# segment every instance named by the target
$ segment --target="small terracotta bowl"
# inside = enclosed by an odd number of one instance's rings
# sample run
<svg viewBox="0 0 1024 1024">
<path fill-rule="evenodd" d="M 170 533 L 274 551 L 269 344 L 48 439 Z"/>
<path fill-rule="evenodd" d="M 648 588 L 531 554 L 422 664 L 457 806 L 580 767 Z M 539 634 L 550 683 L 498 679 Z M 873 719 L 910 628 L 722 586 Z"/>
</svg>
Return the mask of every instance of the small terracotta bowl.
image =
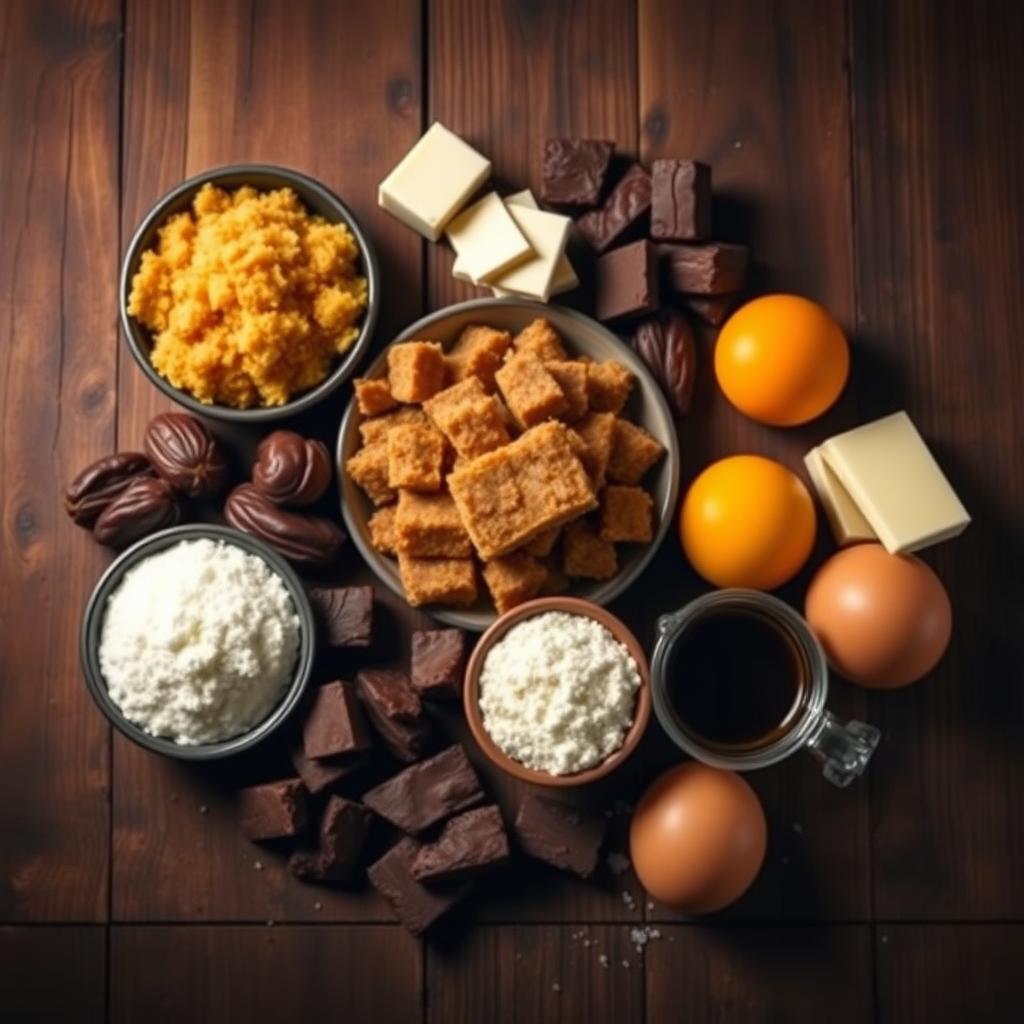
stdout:
<svg viewBox="0 0 1024 1024">
<path fill-rule="evenodd" d="M 465 714 L 471 733 L 481 749 L 496 766 L 515 778 L 540 785 L 554 787 L 575 787 L 591 783 L 608 775 L 627 759 L 637 746 L 648 724 L 651 708 L 649 668 L 645 652 L 633 633 L 617 618 L 603 608 L 589 601 L 570 597 L 548 597 L 527 602 L 500 616 L 483 634 L 475 646 L 466 667 L 464 691 Z M 621 746 L 597 766 L 572 774 L 554 775 L 530 768 L 504 754 L 491 738 L 484 727 L 479 705 L 479 678 L 488 652 L 511 628 L 524 620 L 544 612 L 562 612 L 588 617 L 608 629 L 616 639 L 625 646 L 637 665 L 640 681 L 632 723 L 624 738 Z"/>
</svg>

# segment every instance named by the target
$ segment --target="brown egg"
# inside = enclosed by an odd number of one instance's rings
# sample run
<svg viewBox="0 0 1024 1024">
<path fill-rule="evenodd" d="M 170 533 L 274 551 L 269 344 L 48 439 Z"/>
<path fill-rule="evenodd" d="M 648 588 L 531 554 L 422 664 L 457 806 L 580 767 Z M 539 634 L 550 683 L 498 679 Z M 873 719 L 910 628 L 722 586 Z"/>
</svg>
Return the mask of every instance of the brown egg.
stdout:
<svg viewBox="0 0 1024 1024">
<path fill-rule="evenodd" d="M 651 897 L 687 914 L 704 914 L 719 910 L 738 899 L 751 885 L 763 862 L 766 846 L 766 822 L 760 802 L 750 786 L 737 774 L 690 761 L 668 771 L 651 784 L 634 811 L 630 828 L 630 855 L 638 877 Z"/>
<path fill-rule="evenodd" d="M 846 678 L 865 687 L 885 689 L 906 686 L 930 672 L 944 655 L 952 630 L 952 610 L 945 588 L 931 568 L 913 555 L 890 555 L 880 544 L 870 543 L 847 548 L 834 555 L 818 570 L 807 591 L 804 615 L 821 642 L 832 668 Z"/>
</svg>

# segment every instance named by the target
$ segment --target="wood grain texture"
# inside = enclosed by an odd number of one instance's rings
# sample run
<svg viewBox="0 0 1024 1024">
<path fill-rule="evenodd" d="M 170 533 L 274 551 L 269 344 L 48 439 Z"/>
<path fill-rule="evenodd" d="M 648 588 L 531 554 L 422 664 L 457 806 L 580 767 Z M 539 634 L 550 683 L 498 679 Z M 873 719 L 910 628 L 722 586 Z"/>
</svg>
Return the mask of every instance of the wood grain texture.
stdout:
<svg viewBox="0 0 1024 1024">
<path fill-rule="evenodd" d="M 1020 965 L 1024 956 L 1024 925 L 928 925 L 888 925 L 877 928 L 876 950 L 879 1020 L 884 1023 L 914 1024 L 939 1021 L 967 1021 L 990 1024 L 1016 1019 L 1020 1013 Z"/>
<path fill-rule="evenodd" d="M 635 1021 L 642 1019 L 643 963 L 631 943 L 627 926 L 488 926 L 471 930 L 442 929 L 427 947 L 427 1021 L 431 1024 L 530 1024 L 534 1022 Z"/>
<path fill-rule="evenodd" d="M 0 920 L 102 920 L 106 917 L 109 826 L 109 731 L 89 699 L 78 666 L 77 636 L 80 611 L 106 557 L 64 514 L 62 487 L 87 464 L 112 449 L 115 418 L 116 300 L 110 285 L 116 275 L 118 187 L 117 164 L 120 8 L 115 0 L 88 3 L 5 4 L 0 11 L 0 229 L 0 396 L 0 660 L 4 721 L 0 739 Z"/>
<path fill-rule="evenodd" d="M 106 1020 L 106 951 L 105 928 L 96 926 L 56 926 L 36 927 L 0 926 L 0 1004 L 4 1021 L 60 1022 L 71 1021 L 92 1024 Z"/>
<path fill-rule="evenodd" d="M 793 290 L 823 303 L 847 329 L 853 322 L 852 266 L 846 61 L 847 37 L 843 3 L 752 5 L 741 2 L 667 2 L 644 0 L 639 3 L 641 157 L 692 157 L 711 163 L 715 198 L 713 228 L 717 237 L 749 243 L 754 265 L 751 287 L 754 292 Z M 765 868 L 750 894 L 727 915 L 745 919 L 867 919 L 870 913 L 867 786 L 861 782 L 840 793 L 825 781 L 811 759 L 800 755 L 783 764 L 748 776 L 765 805 L 771 840 Z M 803 476 L 802 458 L 806 449 L 838 428 L 852 425 L 849 397 L 819 422 L 788 431 L 767 429 L 740 415 L 717 389 L 712 368 L 713 335 L 703 332 L 695 407 L 681 427 L 683 486 L 712 460 L 740 452 L 758 452 L 781 460 Z M 620 603 L 646 642 L 653 642 L 654 611 L 677 608 L 708 587 L 687 566 L 674 536 L 634 592 L 645 597 L 641 608 L 634 595 Z M 823 518 L 810 566 L 779 595 L 800 607 L 809 573 L 832 549 Z M 829 702 L 842 717 L 864 718 L 864 694 L 841 683 L 833 687 Z M 671 763 L 676 754 L 665 745 L 664 764 Z M 661 907 L 652 916 L 671 918 Z"/>
<path fill-rule="evenodd" d="M 866 1024 L 873 1020 L 871 930 L 865 926 L 799 927 L 671 927 L 661 928 L 661 937 L 649 943 L 646 952 L 647 1020 L 651 1023 L 678 1019 L 693 1024 L 746 1024 L 796 1024 L 824 1018 L 836 1024 Z"/>
<path fill-rule="evenodd" d="M 1024 911 L 1024 831 L 1024 781 L 1018 768 L 1024 693 L 1016 682 L 1024 654 L 1022 594 L 1024 485 L 1018 450 L 1024 431 L 1024 362 L 1018 337 L 1024 306 L 1020 269 L 1024 258 L 1024 212 L 1018 195 L 1024 169 L 1024 142 L 1011 124 L 1024 86 L 1024 8 L 1012 3 L 930 4 L 911 1 L 889 4 L 858 4 L 853 7 L 854 164 L 857 235 L 858 347 L 873 386 L 856 389 L 863 418 L 908 409 L 976 521 L 963 537 L 924 553 L 949 589 L 954 608 L 954 637 L 948 654 L 932 677 L 905 692 L 873 696 L 872 713 L 887 735 L 872 776 L 875 906 L 879 918 L 1019 918 Z"/>
<path fill-rule="evenodd" d="M 143 1020 L 192 1021 L 197 1022 L 296 1020 L 346 1020 L 354 1024 L 416 1021 L 421 1018 L 422 962 L 417 942 L 398 927 L 293 926 L 155 927 L 113 927 L 111 939 L 111 1021 L 128 1024 Z"/>
</svg>

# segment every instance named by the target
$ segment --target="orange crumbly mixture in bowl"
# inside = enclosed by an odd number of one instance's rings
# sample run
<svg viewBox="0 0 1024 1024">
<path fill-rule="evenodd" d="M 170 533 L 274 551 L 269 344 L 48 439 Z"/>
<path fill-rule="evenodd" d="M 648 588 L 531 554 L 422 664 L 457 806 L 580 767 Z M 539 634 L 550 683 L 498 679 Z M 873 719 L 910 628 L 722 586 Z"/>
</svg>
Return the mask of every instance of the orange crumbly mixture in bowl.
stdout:
<svg viewBox="0 0 1024 1024">
<path fill-rule="evenodd" d="M 355 271 L 359 248 L 348 227 L 309 213 L 290 188 L 264 192 L 245 186 L 229 194 L 207 182 L 196 195 L 190 211 L 174 215 L 160 228 L 157 249 L 145 252 L 133 280 L 128 311 L 153 333 L 152 366 L 171 383 L 205 403 L 236 407 L 277 406 L 324 380 L 337 356 L 345 352 L 359 335 L 358 323 L 367 305 L 367 281 Z"/>
</svg>

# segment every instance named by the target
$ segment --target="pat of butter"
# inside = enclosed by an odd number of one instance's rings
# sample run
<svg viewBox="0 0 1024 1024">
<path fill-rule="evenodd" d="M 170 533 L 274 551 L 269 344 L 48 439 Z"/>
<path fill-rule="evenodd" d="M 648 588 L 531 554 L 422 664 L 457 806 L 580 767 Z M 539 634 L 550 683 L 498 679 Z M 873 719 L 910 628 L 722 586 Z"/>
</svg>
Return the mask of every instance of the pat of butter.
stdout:
<svg viewBox="0 0 1024 1024">
<path fill-rule="evenodd" d="M 822 459 L 836 475 L 888 551 L 893 554 L 915 551 L 961 534 L 970 521 L 970 517 L 906 413 L 899 412 L 830 438 L 820 448 Z"/>
<path fill-rule="evenodd" d="M 380 184 L 378 191 L 378 204 L 383 208 L 429 240 L 437 241 L 452 218 L 458 213 L 473 194 L 490 177 L 491 165 L 487 159 L 439 122 L 435 122 Z"/>
<path fill-rule="evenodd" d="M 454 218 L 448 225 L 447 235 L 460 259 L 460 265 L 474 283 L 484 282 L 499 275 L 532 255 L 533 249 L 497 193 L 491 192 Z"/>
<path fill-rule="evenodd" d="M 508 204 L 507 209 L 531 245 L 534 254 L 495 280 L 494 285 L 510 292 L 546 302 L 550 298 L 552 282 L 558 262 L 564 254 L 571 222 L 569 217 L 527 207 Z"/>
<path fill-rule="evenodd" d="M 823 461 L 820 448 L 812 448 L 804 458 L 805 467 L 824 510 L 835 540 L 840 546 L 852 543 L 877 539 L 875 532 L 834 473 Z"/>
</svg>

